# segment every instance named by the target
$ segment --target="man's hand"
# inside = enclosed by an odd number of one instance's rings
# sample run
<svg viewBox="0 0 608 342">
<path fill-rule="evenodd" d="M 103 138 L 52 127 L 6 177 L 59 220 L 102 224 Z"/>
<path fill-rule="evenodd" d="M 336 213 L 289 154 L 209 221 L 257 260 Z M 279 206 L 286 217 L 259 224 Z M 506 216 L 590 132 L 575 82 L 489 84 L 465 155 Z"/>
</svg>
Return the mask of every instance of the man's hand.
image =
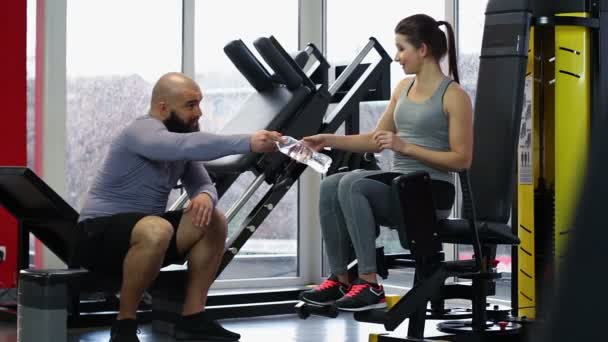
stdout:
<svg viewBox="0 0 608 342">
<path fill-rule="evenodd" d="M 406 146 L 406 142 L 397 136 L 394 132 L 388 131 L 379 131 L 373 134 L 373 138 L 376 144 L 380 150 L 389 149 L 399 153 L 403 154 Z"/>
<path fill-rule="evenodd" d="M 282 141 L 282 137 L 281 133 L 272 131 L 261 130 L 256 132 L 251 135 L 250 143 L 251 149 L 254 152 L 260 153 L 269 152 L 274 152 L 278 150 L 276 143 Z"/>
<path fill-rule="evenodd" d="M 185 213 L 192 210 L 192 214 L 193 226 L 201 228 L 206 227 L 210 224 L 213 215 L 214 205 L 211 196 L 206 193 L 202 193 L 191 199 L 189 205 L 184 211 Z"/>
<path fill-rule="evenodd" d="M 308 136 L 303 138 L 302 140 L 305 145 L 318 152 L 328 145 L 326 140 L 326 136 L 323 134 L 316 134 L 318 135 Z"/>
</svg>

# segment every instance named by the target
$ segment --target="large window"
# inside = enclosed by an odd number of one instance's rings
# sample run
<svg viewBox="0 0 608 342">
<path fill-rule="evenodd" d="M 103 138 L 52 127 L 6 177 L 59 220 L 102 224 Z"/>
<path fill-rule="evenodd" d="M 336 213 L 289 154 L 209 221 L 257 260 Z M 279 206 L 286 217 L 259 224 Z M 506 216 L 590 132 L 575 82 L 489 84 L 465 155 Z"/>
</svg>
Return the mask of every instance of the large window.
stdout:
<svg viewBox="0 0 608 342">
<path fill-rule="evenodd" d="M 242 39 L 254 54 L 259 57 L 252 44 L 254 40 L 260 37 L 273 35 L 289 53 L 297 50 L 298 42 L 298 0 L 269 0 L 253 1 L 225 0 L 211 3 L 207 2 L 197 2 L 195 20 L 195 61 L 196 79 L 202 87 L 205 96 L 204 107 L 206 112 L 201 125 L 208 131 L 218 131 L 238 113 L 241 104 L 254 90 L 226 56 L 223 51 L 224 46 L 234 40 Z"/>
<path fill-rule="evenodd" d="M 479 59 L 482 40 L 485 15 L 484 15 L 488 0 L 467 0 L 465 1 L 460 1 L 458 7 L 459 22 L 458 57 L 458 65 L 461 81 L 460 83 L 471 97 L 473 104 L 475 99 L 479 64 Z"/>
<path fill-rule="evenodd" d="M 181 71 L 182 14 L 181 1 L 141 0 L 124 1 L 118 0 L 68 0 L 67 5 L 67 139 L 66 143 L 68 179 L 68 202 L 79 210 L 85 195 L 106 154 L 109 143 L 113 137 L 117 133 L 135 118 L 148 112 L 151 89 L 157 78 L 168 71 Z"/>
<path fill-rule="evenodd" d="M 201 122 L 202 129 L 215 132 L 221 132 L 222 127 L 239 113 L 242 103 L 255 91 L 224 54 L 223 47 L 232 40 L 241 39 L 258 56 L 252 42 L 259 37 L 273 35 L 289 53 L 296 51 L 298 44 L 298 0 L 269 0 L 253 1 L 225 0 L 213 2 L 196 2 L 195 21 L 195 61 L 196 79 L 200 84 L 204 94 L 203 108 L 205 112 Z M 298 219 L 297 182 L 284 197 L 221 275 L 220 279 L 279 277 L 292 277 L 298 275 L 297 251 Z M 219 207 L 225 211 L 234 203 L 254 177 L 248 173 L 241 176 L 220 201 Z M 264 189 L 259 191 L 239 213 L 245 215 L 263 195 Z M 229 234 L 233 234 L 240 226 L 245 216 L 237 216 L 230 224 Z"/>
<path fill-rule="evenodd" d="M 327 53 L 330 64 L 335 65 L 348 64 L 365 45 L 370 37 L 375 37 L 392 57 L 396 55 L 394 32 L 394 28 L 400 20 L 410 15 L 421 13 L 427 14 L 438 20 L 445 20 L 445 0 L 418 1 L 388 0 L 379 0 L 372 5 L 368 1 L 354 0 L 331 0 L 326 3 L 328 16 L 327 23 Z M 391 83 L 393 87 L 404 77 L 403 70 L 398 64 L 394 63 L 391 67 Z"/>
</svg>

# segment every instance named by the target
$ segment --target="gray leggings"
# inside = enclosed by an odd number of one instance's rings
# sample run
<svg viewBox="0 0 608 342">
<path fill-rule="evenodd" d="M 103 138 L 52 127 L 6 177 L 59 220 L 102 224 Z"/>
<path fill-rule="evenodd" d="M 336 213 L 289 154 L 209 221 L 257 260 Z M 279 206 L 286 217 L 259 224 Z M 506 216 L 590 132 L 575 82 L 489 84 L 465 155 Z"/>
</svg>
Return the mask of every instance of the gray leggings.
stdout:
<svg viewBox="0 0 608 342">
<path fill-rule="evenodd" d="M 321 228 L 332 274 L 346 274 L 352 242 L 358 261 L 358 272 L 361 274 L 376 273 L 376 229 L 377 225 L 392 227 L 397 226 L 400 215 L 395 215 L 401 210 L 395 202 L 390 198 L 391 188 L 382 182 L 364 177 L 387 172 L 380 170 L 376 171 L 356 170 L 352 172 L 337 173 L 326 178 L 321 183 L 319 208 Z M 442 210 L 437 212 L 440 219 L 449 216 L 449 210 Z"/>
</svg>

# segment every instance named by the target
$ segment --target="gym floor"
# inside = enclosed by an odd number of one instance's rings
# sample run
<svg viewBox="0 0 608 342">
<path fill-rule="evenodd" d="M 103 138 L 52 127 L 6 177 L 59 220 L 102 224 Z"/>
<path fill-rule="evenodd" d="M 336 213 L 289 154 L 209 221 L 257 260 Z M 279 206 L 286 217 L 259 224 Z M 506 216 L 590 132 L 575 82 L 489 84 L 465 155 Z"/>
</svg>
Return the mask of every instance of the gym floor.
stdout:
<svg viewBox="0 0 608 342">
<path fill-rule="evenodd" d="M 350 313 L 341 313 L 338 318 L 334 319 L 312 316 L 305 320 L 299 319 L 295 314 L 249 318 L 224 319 L 220 321 L 223 326 L 241 334 L 241 341 L 299 341 L 303 342 L 340 341 L 367 341 L 370 333 L 378 334 L 387 333 L 381 325 L 359 322 L 355 321 Z M 68 342 L 82 341 L 109 341 L 110 327 L 97 327 L 84 329 L 70 329 Z M 397 285 L 411 284 L 412 274 L 410 270 L 391 270 L 391 276 L 384 283 L 387 294 L 403 295 L 408 289 Z M 151 324 L 140 325 L 139 339 L 143 342 L 148 341 L 175 341 L 172 337 L 152 330 Z M 0 342 L 12 342 L 17 341 L 17 334 L 16 323 L 0 322 Z M 426 325 L 425 336 L 431 337 L 442 335 L 436 329 L 437 321 L 428 320 Z M 395 331 L 390 333 L 391 336 L 405 337 L 407 329 L 407 320 Z M 449 300 L 448 306 L 456 305 L 461 307 L 471 304 L 467 302 Z M 500 293 L 500 283 L 498 287 Z"/>
<path fill-rule="evenodd" d="M 356 322 L 350 314 L 341 314 L 338 318 L 334 319 L 319 317 L 311 317 L 306 320 L 301 320 L 295 315 L 270 316 L 242 319 L 230 319 L 221 321 L 223 326 L 242 335 L 241 342 L 272 341 L 296 341 L 300 342 L 345 341 L 351 342 L 368 341 L 369 333 L 387 333 L 382 326 L 374 324 Z M 91 342 L 108 341 L 110 332 L 109 326 L 104 328 L 84 329 L 70 329 L 68 342 L 84 341 Z M 161 334 L 152 331 L 151 325 L 147 324 L 140 327 L 139 339 L 143 342 L 150 341 L 157 341 L 162 342 L 175 340 L 170 336 Z M 0 342 L 17 342 L 17 333 L 15 323 L 0 323 Z M 426 327 L 426 336 L 436 336 L 440 335 L 435 329 L 436 321 L 428 321 Z M 407 329 L 407 322 L 403 323 L 392 335 L 404 337 Z"/>
<path fill-rule="evenodd" d="M 242 335 L 241 341 L 291 341 L 306 342 L 337 341 L 368 341 L 369 333 L 385 333 L 384 328 L 380 325 L 356 322 L 350 314 L 341 314 L 337 319 L 331 319 L 320 317 L 311 317 L 305 320 L 300 320 L 296 315 L 271 316 L 243 319 L 221 320 L 223 326 Z M 107 341 L 109 337 L 109 329 L 89 331 L 77 331 L 71 332 L 69 341 Z M 149 325 L 142 327 L 139 337 L 141 341 L 175 341 L 172 337 L 155 333 Z M 434 322 L 428 322 L 427 327 L 427 334 L 437 336 Z M 404 336 L 407 329 L 407 324 L 403 324 L 396 331 L 396 335 Z M 11 340 L 4 340 L 0 338 L 2 342 Z"/>
</svg>

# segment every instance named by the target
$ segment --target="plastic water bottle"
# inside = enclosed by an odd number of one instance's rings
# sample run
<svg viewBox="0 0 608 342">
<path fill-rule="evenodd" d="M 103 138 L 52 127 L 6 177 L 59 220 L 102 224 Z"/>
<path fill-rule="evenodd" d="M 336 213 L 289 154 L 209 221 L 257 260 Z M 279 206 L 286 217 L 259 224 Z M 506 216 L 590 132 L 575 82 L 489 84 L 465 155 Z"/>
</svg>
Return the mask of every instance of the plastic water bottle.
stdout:
<svg viewBox="0 0 608 342">
<path fill-rule="evenodd" d="M 327 172 L 332 162 L 331 157 L 315 151 L 298 140 L 289 136 L 283 136 L 284 143 L 277 142 L 277 146 L 282 153 L 301 163 L 306 164 L 316 171 L 323 174 Z"/>
</svg>

